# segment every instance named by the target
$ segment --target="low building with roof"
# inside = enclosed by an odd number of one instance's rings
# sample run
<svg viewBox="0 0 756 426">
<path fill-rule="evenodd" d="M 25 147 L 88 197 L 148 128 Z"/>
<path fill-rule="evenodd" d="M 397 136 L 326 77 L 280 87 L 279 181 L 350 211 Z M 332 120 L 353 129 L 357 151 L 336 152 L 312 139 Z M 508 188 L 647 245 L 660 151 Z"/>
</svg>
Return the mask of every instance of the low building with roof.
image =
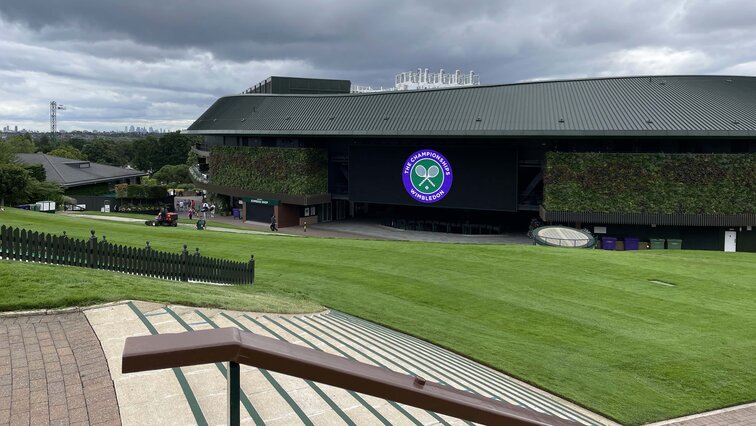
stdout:
<svg viewBox="0 0 756 426">
<path fill-rule="evenodd" d="M 141 177 L 150 175 L 149 173 L 137 170 L 101 164 L 85 160 L 68 159 L 41 153 L 28 154 L 28 153 L 17 154 L 18 161 L 27 165 L 42 165 L 45 170 L 47 181 L 57 183 L 69 193 L 73 192 L 86 193 L 88 189 L 103 192 L 112 192 L 114 185 L 121 183 L 139 183 Z"/>
<path fill-rule="evenodd" d="M 493 233 L 511 230 L 526 232 L 531 218 L 583 227 L 600 236 L 653 238 L 683 241 L 683 248 L 756 251 L 756 110 L 756 77 L 692 75 L 598 78 L 378 93 L 252 93 L 221 97 L 187 129 L 187 133 L 204 136 L 204 143 L 194 148 L 199 160 L 193 174 L 196 185 L 232 198 L 232 204 L 243 206 L 243 216 L 251 220 L 269 220 L 275 214 L 281 227 L 373 215 L 388 225 L 411 229 L 472 233 Z"/>
</svg>

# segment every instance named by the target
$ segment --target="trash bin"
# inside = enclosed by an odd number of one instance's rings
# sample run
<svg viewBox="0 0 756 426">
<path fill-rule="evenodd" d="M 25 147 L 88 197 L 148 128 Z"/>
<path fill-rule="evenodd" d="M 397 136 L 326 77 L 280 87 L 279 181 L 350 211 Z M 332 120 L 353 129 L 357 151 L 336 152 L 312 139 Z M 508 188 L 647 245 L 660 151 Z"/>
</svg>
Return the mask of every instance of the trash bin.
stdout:
<svg viewBox="0 0 756 426">
<path fill-rule="evenodd" d="M 616 248 L 616 243 L 617 239 L 613 237 L 602 237 L 601 239 L 601 243 L 602 249 L 607 250 L 615 250 Z"/>
<path fill-rule="evenodd" d="M 639 248 L 639 238 L 635 237 L 625 237 L 624 240 L 624 246 L 625 250 L 638 250 Z"/>
<path fill-rule="evenodd" d="M 682 243 L 682 239 L 667 239 L 667 247 L 665 248 L 672 250 L 681 250 Z"/>
<path fill-rule="evenodd" d="M 233 208 L 235 209 L 232 209 L 232 214 L 234 219 L 241 219 L 241 209 L 237 208 Z"/>
<path fill-rule="evenodd" d="M 665 240 L 663 239 L 657 239 L 651 238 L 650 241 L 650 249 L 664 249 L 665 247 Z"/>
</svg>

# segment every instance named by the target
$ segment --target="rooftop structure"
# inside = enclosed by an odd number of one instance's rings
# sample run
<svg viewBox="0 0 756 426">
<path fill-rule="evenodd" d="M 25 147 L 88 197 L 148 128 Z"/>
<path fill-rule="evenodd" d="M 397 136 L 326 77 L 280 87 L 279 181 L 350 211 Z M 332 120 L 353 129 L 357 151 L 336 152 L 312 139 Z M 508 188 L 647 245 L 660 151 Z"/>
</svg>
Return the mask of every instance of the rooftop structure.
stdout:
<svg viewBox="0 0 756 426">
<path fill-rule="evenodd" d="M 456 70 L 453 74 L 445 73 L 443 68 L 437 73 L 429 73 L 428 67 L 424 69 L 418 68 L 417 71 L 412 71 L 402 72 L 395 75 L 395 84 L 393 88 L 376 88 L 369 86 L 352 86 L 351 92 L 356 93 L 365 93 L 389 91 L 420 90 L 457 87 L 474 86 L 480 85 L 480 78 L 473 71 L 463 74 L 460 70 Z"/>
</svg>

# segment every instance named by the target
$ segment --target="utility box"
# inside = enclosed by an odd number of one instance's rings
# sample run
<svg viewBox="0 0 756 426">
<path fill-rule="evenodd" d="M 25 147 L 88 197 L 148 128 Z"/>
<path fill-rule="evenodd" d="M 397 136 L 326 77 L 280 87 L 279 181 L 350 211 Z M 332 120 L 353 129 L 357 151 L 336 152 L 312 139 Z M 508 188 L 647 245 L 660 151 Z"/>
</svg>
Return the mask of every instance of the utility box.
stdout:
<svg viewBox="0 0 756 426">
<path fill-rule="evenodd" d="M 40 201 L 35 203 L 38 207 L 38 211 L 45 212 L 52 212 L 54 213 L 56 209 L 56 205 L 55 201 Z"/>
<path fill-rule="evenodd" d="M 674 250 L 681 250 L 682 243 L 682 239 L 667 239 L 667 249 Z"/>
<path fill-rule="evenodd" d="M 601 248 L 604 250 L 615 250 L 616 248 L 617 239 L 613 237 L 602 237 L 601 240 Z"/>
</svg>

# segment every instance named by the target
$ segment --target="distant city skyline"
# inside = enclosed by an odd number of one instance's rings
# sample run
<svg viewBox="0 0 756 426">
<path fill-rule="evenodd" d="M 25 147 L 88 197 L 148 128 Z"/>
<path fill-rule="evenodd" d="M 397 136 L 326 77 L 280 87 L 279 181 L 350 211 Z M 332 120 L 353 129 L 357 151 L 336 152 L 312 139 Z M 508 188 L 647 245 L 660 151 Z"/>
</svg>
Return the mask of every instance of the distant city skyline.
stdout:
<svg viewBox="0 0 756 426">
<path fill-rule="evenodd" d="M 756 75 L 756 2 L 741 0 L 700 1 L 596 0 L 517 2 L 478 0 L 471 2 L 407 0 L 398 8 L 379 1 L 290 0 L 273 4 L 239 3 L 232 0 L 188 4 L 176 0 L 115 2 L 76 0 L 54 5 L 42 0 L 4 0 L 0 7 L 0 123 L 11 123 L 20 129 L 49 130 L 49 102 L 54 100 L 68 108 L 58 114 L 58 128 L 63 131 L 85 130 L 120 131 L 126 126 L 185 129 L 221 95 L 237 94 L 271 75 L 347 79 L 358 85 L 391 87 L 395 74 L 420 68 L 475 71 L 484 85 L 536 80 L 635 75 L 708 74 Z"/>
</svg>

